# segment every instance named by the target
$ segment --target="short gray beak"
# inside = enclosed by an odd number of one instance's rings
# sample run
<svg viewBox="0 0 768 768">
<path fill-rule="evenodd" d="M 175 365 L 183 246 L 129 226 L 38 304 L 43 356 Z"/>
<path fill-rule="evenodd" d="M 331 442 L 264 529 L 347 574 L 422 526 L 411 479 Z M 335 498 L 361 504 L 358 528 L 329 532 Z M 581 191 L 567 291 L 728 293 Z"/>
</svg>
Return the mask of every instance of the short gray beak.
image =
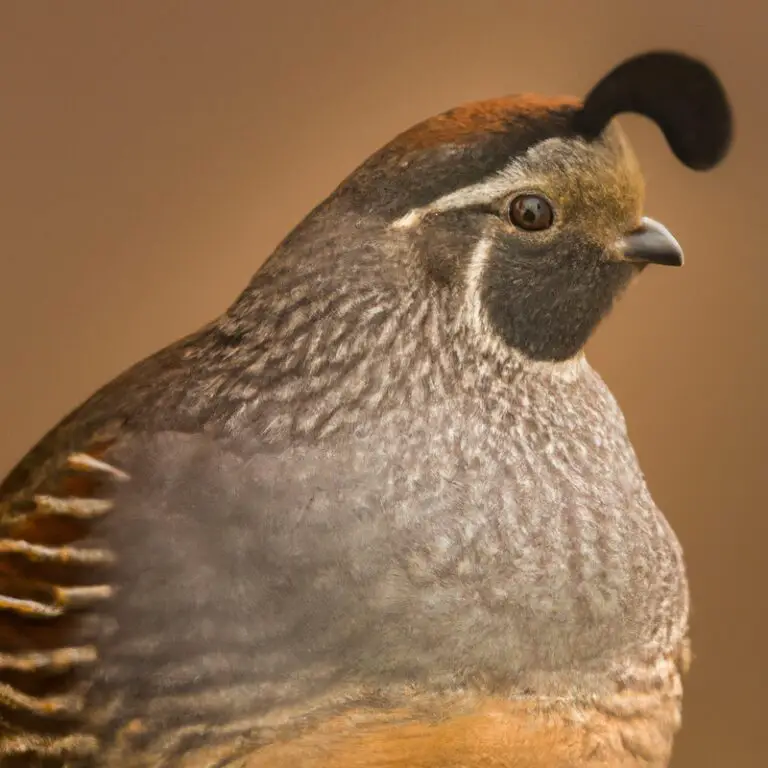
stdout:
<svg viewBox="0 0 768 768">
<path fill-rule="evenodd" d="M 640 226 L 623 237 L 618 245 L 626 261 L 673 266 L 682 266 L 684 261 L 682 248 L 672 234 L 661 223 L 644 216 Z"/>
</svg>

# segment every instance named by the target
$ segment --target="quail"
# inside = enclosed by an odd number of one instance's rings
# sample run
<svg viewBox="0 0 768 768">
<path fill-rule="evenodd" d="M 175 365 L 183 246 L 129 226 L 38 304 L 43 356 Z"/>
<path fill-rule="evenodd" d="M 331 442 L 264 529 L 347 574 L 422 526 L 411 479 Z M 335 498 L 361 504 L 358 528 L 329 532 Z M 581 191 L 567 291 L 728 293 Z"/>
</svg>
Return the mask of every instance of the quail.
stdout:
<svg viewBox="0 0 768 768">
<path fill-rule="evenodd" d="M 463 105 L 411 127 L 361 164 L 283 240 L 228 309 L 206 326 L 131 367 L 63 419 L 23 458 L 0 486 L 0 766 L 327 768 L 666 767 L 681 720 L 682 680 L 689 659 L 689 596 L 681 545 L 649 493 L 617 401 L 584 357 L 584 344 L 624 290 L 650 264 L 681 265 L 682 248 L 663 225 L 645 216 L 640 166 L 615 116 L 630 111 L 654 120 L 678 161 L 699 172 L 717 166 L 731 145 L 732 115 L 725 89 L 707 63 L 675 51 L 650 51 L 618 63 L 583 99 L 518 95 Z"/>
</svg>

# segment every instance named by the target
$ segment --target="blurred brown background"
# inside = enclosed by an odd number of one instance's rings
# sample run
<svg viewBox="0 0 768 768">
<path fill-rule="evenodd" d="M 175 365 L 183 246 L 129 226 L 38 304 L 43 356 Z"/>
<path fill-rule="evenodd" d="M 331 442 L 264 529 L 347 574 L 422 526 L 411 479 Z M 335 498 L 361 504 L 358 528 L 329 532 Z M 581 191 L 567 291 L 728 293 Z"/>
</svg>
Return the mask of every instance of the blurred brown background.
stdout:
<svg viewBox="0 0 768 768">
<path fill-rule="evenodd" d="M 582 94 L 620 58 L 651 47 L 673 47 L 704 56 L 716 67 L 731 91 L 737 120 L 736 146 L 728 162 L 712 174 L 696 174 L 676 163 L 656 128 L 640 118 L 623 118 L 646 169 L 649 187 L 648 213 L 666 223 L 687 250 L 684 270 L 652 269 L 626 298 L 592 344 L 592 362 L 610 382 L 624 409 L 654 494 L 685 543 L 693 588 L 695 665 L 688 680 L 684 724 L 673 765 L 679 768 L 766 766 L 765 704 L 768 685 L 766 590 L 768 583 L 766 464 L 768 453 L 764 367 L 768 316 L 758 308 L 768 274 L 765 251 L 768 100 L 766 93 L 768 7 L 758 0 L 522 3 L 400 0 L 269 3 L 221 1 L 132 2 L 0 0 L 0 476 L 57 419 L 125 366 L 201 324 L 226 307 L 282 236 L 358 162 L 402 129 L 428 115 L 467 100 L 523 90 Z"/>
</svg>

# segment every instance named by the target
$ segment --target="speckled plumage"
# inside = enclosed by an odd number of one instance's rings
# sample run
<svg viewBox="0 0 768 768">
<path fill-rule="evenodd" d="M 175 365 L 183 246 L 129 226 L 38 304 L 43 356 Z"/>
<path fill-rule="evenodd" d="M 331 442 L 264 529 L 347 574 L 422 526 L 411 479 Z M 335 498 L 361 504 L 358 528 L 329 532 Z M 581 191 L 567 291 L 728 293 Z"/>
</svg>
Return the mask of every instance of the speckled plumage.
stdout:
<svg viewBox="0 0 768 768">
<path fill-rule="evenodd" d="M 567 129 L 576 106 L 524 109 L 515 99 L 503 101 L 469 130 L 465 112 L 454 144 L 445 134 L 447 118 L 399 138 L 355 172 L 284 241 L 229 310 L 203 329 L 130 369 L 65 419 L 21 462 L 0 488 L 3 541 L 78 549 L 81 566 L 39 564 L 28 554 L 13 553 L 0 595 L 62 608 L 63 618 L 30 626 L 30 606 L 9 605 L 0 624 L 1 662 L 35 650 L 44 662 L 56 648 L 91 649 L 63 656 L 58 682 L 11 670 L 0 701 L 11 713 L 0 729 L 0 754 L 56 754 L 105 766 L 206 765 L 322 766 L 451 765 L 445 757 L 364 758 L 348 752 L 289 752 L 335 716 L 370 720 L 400 711 L 399 724 L 477 712 L 477 699 L 505 702 L 587 733 L 578 764 L 665 766 L 680 716 L 680 673 L 687 657 L 688 592 L 680 544 L 650 496 L 614 397 L 580 352 L 584 340 L 639 269 L 614 254 L 614 243 L 641 215 L 642 183 L 630 149 L 615 126 L 588 144 Z M 520 180 L 546 188 L 567 216 L 541 241 L 511 231 L 490 207 L 428 206 L 492 178 L 503 200 Z M 31 578 L 89 587 L 83 612 L 71 615 L 56 589 L 30 589 Z M 66 695 L 60 718 L 3 697 L 4 690 L 45 701 Z M 64 499 L 64 528 L 44 522 L 41 495 Z M 498 757 L 502 766 L 534 765 L 525 761 L 513 740 Z M 86 498 L 106 498 L 111 508 L 86 521 Z M 108 553 L 97 576 L 82 551 Z M 106 463 L 76 461 L 78 451 Z M 287 753 L 271 757 L 282 741 Z"/>
</svg>

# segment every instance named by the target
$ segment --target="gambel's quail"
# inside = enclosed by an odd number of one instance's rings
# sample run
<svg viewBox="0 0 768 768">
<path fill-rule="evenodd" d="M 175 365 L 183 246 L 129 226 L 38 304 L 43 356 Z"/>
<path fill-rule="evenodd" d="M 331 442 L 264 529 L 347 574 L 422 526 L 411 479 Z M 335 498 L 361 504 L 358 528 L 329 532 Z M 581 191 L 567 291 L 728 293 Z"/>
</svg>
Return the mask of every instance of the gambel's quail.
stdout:
<svg viewBox="0 0 768 768">
<path fill-rule="evenodd" d="M 228 310 L 205 327 L 132 367 L 70 414 L 27 454 L 0 486 L 0 766 L 327 768 L 666 767 L 681 717 L 681 676 L 687 666 L 689 596 L 680 544 L 649 494 L 617 403 L 583 355 L 583 346 L 624 289 L 649 264 L 681 265 L 682 249 L 663 225 L 643 216 L 643 182 L 637 161 L 614 116 L 631 111 L 655 120 L 677 158 L 693 170 L 711 169 L 725 156 L 731 140 L 731 113 L 723 87 L 707 65 L 678 53 L 654 52 L 630 58 L 605 76 L 583 100 L 522 95 L 468 104 L 427 120 L 400 135 L 361 165 L 287 236 Z"/>
</svg>

